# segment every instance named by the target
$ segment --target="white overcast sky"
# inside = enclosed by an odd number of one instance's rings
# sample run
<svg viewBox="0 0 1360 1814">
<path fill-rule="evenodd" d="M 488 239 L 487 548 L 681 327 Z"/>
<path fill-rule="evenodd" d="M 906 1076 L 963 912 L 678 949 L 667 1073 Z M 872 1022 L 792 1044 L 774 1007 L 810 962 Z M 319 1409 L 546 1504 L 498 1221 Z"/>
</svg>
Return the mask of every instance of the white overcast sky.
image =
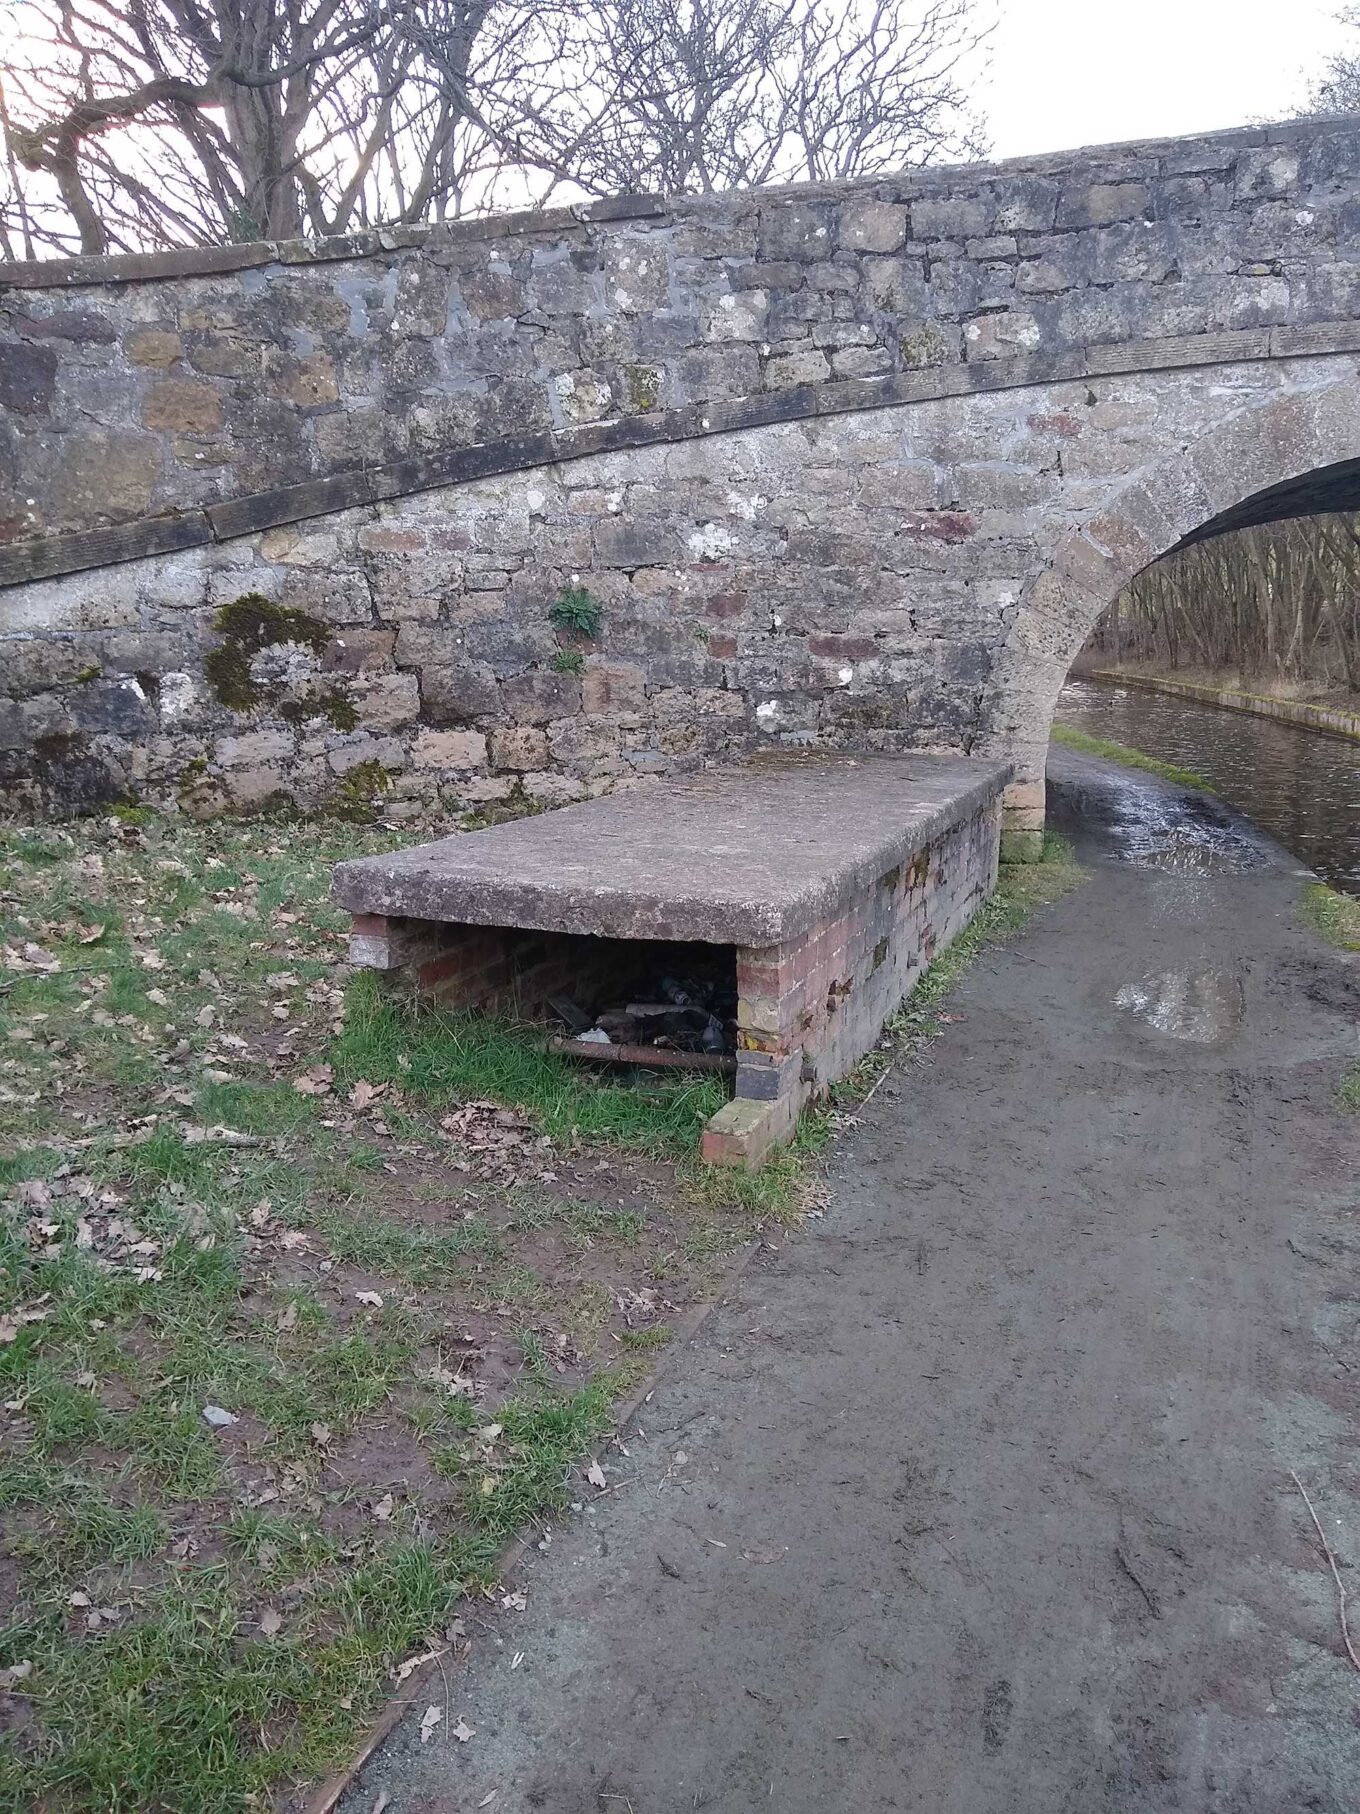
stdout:
<svg viewBox="0 0 1360 1814">
<path fill-rule="evenodd" d="M 1302 104 L 1309 77 L 1317 73 L 1328 54 L 1348 44 L 1360 47 L 1360 31 L 1338 25 L 1338 0 L 1125 0 L 997 0 L 998 27 L 991 41 L 990 73 L 980 86 L 979 99 L 988 117 L 993 156 L 1001 158 L 1153 136 L 1169 136 L 1281 118 Z"/>
</svg>

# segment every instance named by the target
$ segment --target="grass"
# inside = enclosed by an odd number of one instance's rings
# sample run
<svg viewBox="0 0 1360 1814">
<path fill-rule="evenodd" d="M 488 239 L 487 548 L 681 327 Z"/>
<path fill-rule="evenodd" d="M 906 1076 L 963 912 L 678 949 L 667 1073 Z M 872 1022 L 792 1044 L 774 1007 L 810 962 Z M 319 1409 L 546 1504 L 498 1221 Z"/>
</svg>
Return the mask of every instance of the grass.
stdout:
<svg viewBox="0 0 1360 1814">
<path fill-rule="evenodd" d="M 617 1396 L 650 1370 L 676 1316 L 714 1287 L 715 1271 L 760 1229 L 799 1222 L 838 1110 L 808 1114 L 791 1145 L 756 1174 L 701 1166 L 696 1136 L 721 1097 L 712 1079 L 601 1081 L 518 1028 L 455 1014 L 406 1012 L 363 977 L 343 980 L 344 921 L 325 901 L 329 864 L 378 843 L 361 825 L 170 825 L 145 816 L 0 834 L 0 1393 L 0 1524 L 21 1585 L 0 1640 L 17 1719 L 0 1762 L 0 1806 L 200 1810 L 266 1806 L 342 1760 L 393 1683 L 396 1666 L 444 1630 L 461 1596 L 490 1585 L 508 1539 L 582 1491 L 572 1469 L 610 1424 Z M 994 899 L 922 980 L 891 1032 L 898 1051 L 939 1031 L 941 1003 L 971 957 L 1069 886 L 1077 873 L 1055 843 L 1048 863 L 1006 869 Z M 882 1052 L 837 1097 L 844 1107 L 888 1059 Z M 207 1405 L 236 1420 L 214 1429 Z"/>
<path fill-rule="evenodd" d="M 1316 932 L 1335 947 L 1348 952 L 1360 951 L 1360 897 L 1343 893 L 1321 883 L 1307 885 L 1303 891 L 1302 906 L 1305 918 Z"/>
<path fill-rule="evenodd" d="M 1360 898 L 1340 892 L 1320 882 L 1304 887 L 1301 906 L 1305 921 L 1327 942 L 1345 952 L 1360 952 Z M 1336 1091 L 1335 1102 L 1344 1113 L 1360 1114 L 1360 1064 L 1351 1064 L 1344 1072 Z"/>
<path fill-rule="evenodd" d="M 1194 788 L 1211 794 L 1218 792 L 1212 781 L 1197 771 L 1172 764 L 1116 741 L 1096 736 L 1064 723 L 1054 723 L 1051 730 L 1051 740 L 1080 752 L 1153 774 L 1177 785 Z"/>
<path fill-rule="evenodd" d="M 373 973 L 361 973 L 349 987 L 345 1031 L 334 1047 L 333 1062 L 341 1081 L 400 1082 L 406 1092 L 435 1101 L 455 1096 L 487 1097 L 529 1109 L 550 1136 L 559 1139 L 607 1140 L 635 1150 L 677 1154 L 687 1151 L 723 1100 L 720 1086 L 710 1078 L 668 1078 L 636 1085 L 600 1083 L 566 1057 L 547 1051 L 539 1039 L 486 1016 L 401 1005 L 381 996 Z"/>
</svg>

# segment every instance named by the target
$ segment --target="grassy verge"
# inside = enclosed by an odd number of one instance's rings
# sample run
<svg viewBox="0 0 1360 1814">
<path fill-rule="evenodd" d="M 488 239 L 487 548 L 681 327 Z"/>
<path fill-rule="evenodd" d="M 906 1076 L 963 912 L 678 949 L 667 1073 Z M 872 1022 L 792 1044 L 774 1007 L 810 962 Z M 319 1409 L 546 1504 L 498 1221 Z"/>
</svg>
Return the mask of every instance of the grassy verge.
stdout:
<svg viewBox="0 0 1360 1814">
<path fill-rule="evenodd" d="M 1322 883 L 1308 885 L 1304 890 L 1302 904 L 1305 917 L 1316 932 L 1339 949 L 1350 952 L 1360 951 L 1360 898 L 1333 889 Z"/>
<path fill-rule="evenodd" d="M 1070 725 L 1055 723 L 1050 731 L 1052 740 L 1067 747 L 1155 775 L 1172 783 L 1210 793 L 1217 791 L 1212 782 L 1197 771 L 1173 765 L 1119 742 L 1090 734 Z"/>
<path fill-rule="evenodd" d="M 1301 904 L 1304 917 L 1310 926 L 1332 945 L 1346 952 L 1360 952 L 1360 898 L 1340 892 L 1322 883 L 1309 884 L 1303 891 Z M 1360 1064 L 1351 1064 L 1344 1072 L 1336 1092 L 1336 1104 L 1343 1112 L 1360 1114 Z"/>
<path fill-rule="evenodd" d="M 408 1014 L 344 970 L 344 919 L 324 902 L 328 865 L 376 840 L 358 827 L 108 822 L 0 835 L 0 1703 L 10 1742 L 0 1756 L 0 1805 L 184 1811 L 263 1807 L 343 1758 L 409 1661 L 433 1646 L 459 1648 L 458 1600 L 493 1586 L 502 1545 L 585 1490 L 573 1467 L 610 1424 L 615 1398 L 650 1367 L 671 1321 L 713 1288 L 714 1267 L 763 1226 L 797 1219 L 836 1115 L 807 1116 L 794 1146 L 755 1176 L 700 1167 L 693 1146 L 719 1095 L 710 1079 L 605 1083 L 512 1029 L 457 1015 Z M 993 901 L 920 984 L 892 1032 L 917 1043 L 938 1029 L 942 999 L 972 956 L 1074 880 L 1070 863 L 1008 869 Z"/>
</svg>

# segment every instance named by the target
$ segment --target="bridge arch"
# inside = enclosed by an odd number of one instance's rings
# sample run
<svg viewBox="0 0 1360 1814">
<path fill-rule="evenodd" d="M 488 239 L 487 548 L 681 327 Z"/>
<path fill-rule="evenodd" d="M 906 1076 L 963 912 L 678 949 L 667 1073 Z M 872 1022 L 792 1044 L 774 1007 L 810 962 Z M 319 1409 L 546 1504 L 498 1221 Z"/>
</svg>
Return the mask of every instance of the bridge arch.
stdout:
<svg viewBox="0 0 1360 1814">
<path fill-rule="evenodd" d="M 1062 536 L 1045 566 L 1024 585 L 1010 633 L 996 660 L 985 747 L 1014 761 L 1018 772 L 1009 792 L 1006 821 L 1014 833 L 1038 832 L 1043 826 L 1045 757 L 1059 694 L 1073 662 L 1106 609 L 1135 575 L 1186 542 L 1261 522 L 1360 506 L 1360 391 L 1351 372 L 1333 371 L 1302 392 L 1273 391 L 1243 402 L 1212 427 L 1135 473 L 1097 512 Z"/>
</svg>

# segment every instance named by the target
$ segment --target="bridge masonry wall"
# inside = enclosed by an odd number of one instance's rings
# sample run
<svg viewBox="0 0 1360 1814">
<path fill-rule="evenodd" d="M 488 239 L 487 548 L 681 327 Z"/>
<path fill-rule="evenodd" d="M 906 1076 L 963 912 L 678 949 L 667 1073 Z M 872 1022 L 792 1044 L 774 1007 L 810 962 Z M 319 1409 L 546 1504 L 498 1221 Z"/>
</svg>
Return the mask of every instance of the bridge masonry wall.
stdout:
<svg viewBox="0 0 1360 1814">
<path fill-rule="evenodd" d="M 126 789 L 208 810 L 390 785 L 393 802 L 569 798 L 767 741 L 994 749 L 1015 731 L 995 677 L 1025 589 L 1066 534 L 1176 437 L 1186 445 L 1250 398 L 1334 380 L 1360 305 L 1360 138 L 1351 122 L 1321 122 L 850 185 L 603 207 L 333 242 L 6 268 L 0 284 L 0 784 L 23 803 L 82 804 Z M 563 587 L 581 583 L 601 604 L 600 634 L 583 642 L 554 630 L 547 612 Z"/>
</svg>

